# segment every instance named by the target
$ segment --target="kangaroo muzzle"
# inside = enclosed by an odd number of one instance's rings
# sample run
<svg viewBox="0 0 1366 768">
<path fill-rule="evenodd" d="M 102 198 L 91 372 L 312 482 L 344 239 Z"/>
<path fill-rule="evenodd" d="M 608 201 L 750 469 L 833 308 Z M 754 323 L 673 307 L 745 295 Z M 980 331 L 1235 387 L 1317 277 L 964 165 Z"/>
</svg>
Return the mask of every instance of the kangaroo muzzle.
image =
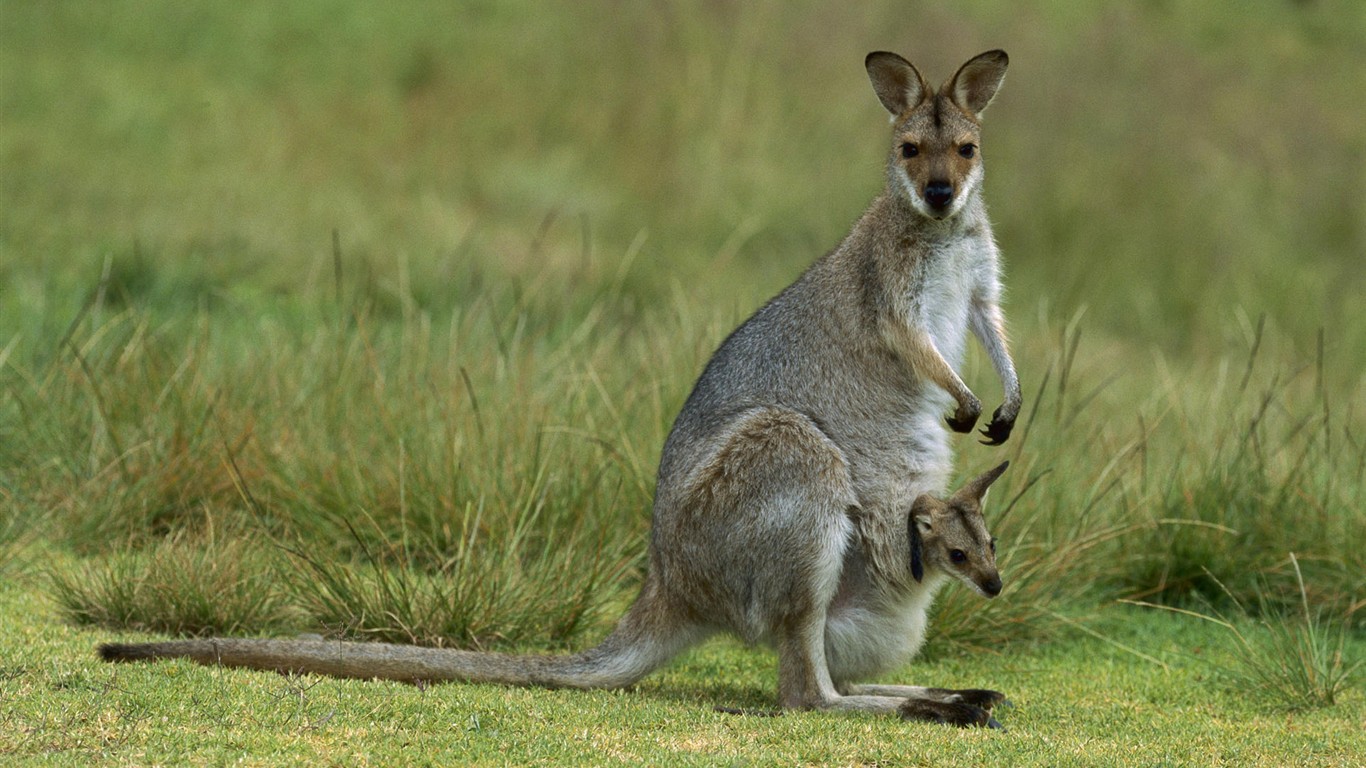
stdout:
<svg viewBox="0 0 1366 768">
<path fill-rule="evenodd" d="M 936 211 L 945 211 L 952 202 L 954 190 L 952 184 L 946 181 L 933 181 L 926 185 L 923 196 L 927 204 Z"/>
</svg>

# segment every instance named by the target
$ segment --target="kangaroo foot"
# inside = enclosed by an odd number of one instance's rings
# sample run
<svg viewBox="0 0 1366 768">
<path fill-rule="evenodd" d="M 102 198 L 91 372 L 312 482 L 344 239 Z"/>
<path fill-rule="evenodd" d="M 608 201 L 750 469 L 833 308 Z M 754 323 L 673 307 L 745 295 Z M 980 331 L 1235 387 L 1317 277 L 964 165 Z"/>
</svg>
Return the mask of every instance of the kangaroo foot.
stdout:
<svg viewBox="0 0 1366 768">
<path fill-rule="evenodd" d="M 989 710 L 963 701 L 952 702 L 923 699 L 908 699 L 901 707 L 898 713 L 903 720 L 921 721 L 960 727 L 985 727 L 1002 729 L 1001 725 L 991 714 Z"/>
<path fill-rule="evenodd" d="M 956 701 L 970 704 L 989 711 L 998 706 L 1005 708 L 1013 706 L 1002 692 L 988 689 L 930 689 L 934 694 L 942 695 L 946 701 Z"/>
</svg>

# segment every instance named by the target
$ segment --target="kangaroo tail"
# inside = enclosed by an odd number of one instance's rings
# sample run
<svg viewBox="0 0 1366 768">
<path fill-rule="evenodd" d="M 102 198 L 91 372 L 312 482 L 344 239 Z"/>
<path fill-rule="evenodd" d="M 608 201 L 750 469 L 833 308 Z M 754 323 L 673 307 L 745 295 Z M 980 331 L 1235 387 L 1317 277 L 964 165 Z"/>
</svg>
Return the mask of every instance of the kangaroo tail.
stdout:
<svg viewBox="0 0 1366 768">
<path fill-rule="evenodd" d="M 464 681 L 553 688 L 619 688 L 631 685 L 704 636 L 697 627 L 678 627 L 664 612 L 652 609 L 651 586 L 647 581 L 646 590 L 614 630 L 600 645 L 579 653 L 559 656 L 516 655 L 430 648 L 383 643 L 333 641 L 214 638 L 131 644 L 104 644 L 98 649 L 103 660 L 114 662 L 130 662 L 183 657 L 202 664 L 358 679 L 382 679 L 413 682 Z"/>
</svg>

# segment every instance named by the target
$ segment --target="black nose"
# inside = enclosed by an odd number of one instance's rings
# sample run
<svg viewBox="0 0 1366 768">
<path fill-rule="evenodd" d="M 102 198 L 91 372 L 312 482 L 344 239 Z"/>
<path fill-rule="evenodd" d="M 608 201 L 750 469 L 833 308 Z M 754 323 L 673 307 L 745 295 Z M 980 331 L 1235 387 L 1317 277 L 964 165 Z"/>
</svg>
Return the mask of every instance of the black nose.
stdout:
<svg viewBox="0 0 1366 768">
<path fill-rule="evenodd" d="M 941 209 L 947 206 L 953 198 L 953 188 L 950 183 L 943 181 L 935 181 L 929 183 L 925 190 L 924 197 L 927 203 L 932 207 L 937 209 Z"/>
<path fill-rule="evenodd" d="M 993 597 L 999 595 L 1003 587 L 1001 579 L 998 576 L 982 584 L 981 585 L 982 590 L 989 596 Z"/>
</svg>

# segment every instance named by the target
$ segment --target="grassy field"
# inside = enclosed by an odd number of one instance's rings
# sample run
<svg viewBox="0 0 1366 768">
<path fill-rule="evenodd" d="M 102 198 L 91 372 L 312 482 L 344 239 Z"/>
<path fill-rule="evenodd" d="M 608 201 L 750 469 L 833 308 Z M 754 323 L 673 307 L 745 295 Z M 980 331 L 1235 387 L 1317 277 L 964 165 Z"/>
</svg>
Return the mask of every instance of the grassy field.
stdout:
<svg viewBox="0 0 1366 768">
<path fill-rule="evenodd" d="M 1119 8 L 983 0 L 946 8 L 820 3 L 408 3 L 402 13 L 357 2 L 6 2 L 0 10 L 0 610 L 0 755 L 73 763 L 306 762 L 315 748 L 335 762 L 572 760 L 933 764 L 942 754 L 1026 764 L 1331 764 L 1362 754 L 1366 701 L 1357 664 L 1366 645 L 1366 261 L 1366 8 L 1348 0 L 1263 4 L 1248 12 L 1188 1 Z M 942 600 L 927 658 L 897 679 L 1006 688 L 1016 701 L 1005 736 L 816 716 L 727 718 L 709 707 L 771 705 L 772 656 L 721 643 L 703 648 L 632 694 L 566 694 L 447 686 L 427 690 L 187 669 L 101 667 L 92 656 L 97 642 L 145 634 L 322 632 L 436 645 L 539 649 L 582 647 L 599 639 L 639 583 L 658 449 L 707 356 L 737 322 L 834 244 L 880 186 L 886 121 L 860 65 L 867 50 L 899 50 L 935 79 L 991 46 L 1011 52 L 1011 74 L 985 122 L 986 196 L 1006 259 L 1009 314 L 1026 415 L 1004 449 L 960 442 L 959 475 L 1012 459 L 987 517 L 1000 541 L 1006 594 L 988 604 L 954 590 Z M 974 355 L 963 374 L 990 409 L 1000 397 L 989 365 Z M 1290 677 L 1259 675 L 1267 659 L 1289 660 Z M 1222 621 L 1126 605 L 1117 600 L 1162 604 Z"/>
<path fill-rule="evenodd" d="M 987 681 L 1011 693 L 1014 706 L 1002 714 L 1007 731 L 964 730 L 829 713 L 789 713 L 777 718 L 716 713 L 714 706 L 771 708 L 775 675 L 771 657 L 725 642 L 710 642 L 628 692 L 537 691 L 466 685 L 419 687 L 211 669 L 178 662 L 147 666 L 107 666 L 90 662 L 91 634 L 60 620 L 34 591 L 0 585 L 0 610 L 25 619 L 0 626 L 6 657 L 0 669 L 0 754 L 46 765 L 124 764 L 360 765 L 574 764 L 593 765 L 940 765 L 946 762 L 1022 766 L 1165 765 L 1174 766 L 1353 766 L 1366 749 L 1366 704 L 1359 692 L 1331 707 L 1288 712 L 1229 684 L 1211 665 L 1232 649 L 1203 625 L 1156 612 L 1118 608 L 1091 617 L 1091 624 L 1106 640 L 1084 637 L 1063 643 L 976 655 L 946 655 L 913 665 L 915 679 L 967 686 Z M 1359 639 L 1350 649 L 1359 655 L 1366 647 Z"/>
</svg>

